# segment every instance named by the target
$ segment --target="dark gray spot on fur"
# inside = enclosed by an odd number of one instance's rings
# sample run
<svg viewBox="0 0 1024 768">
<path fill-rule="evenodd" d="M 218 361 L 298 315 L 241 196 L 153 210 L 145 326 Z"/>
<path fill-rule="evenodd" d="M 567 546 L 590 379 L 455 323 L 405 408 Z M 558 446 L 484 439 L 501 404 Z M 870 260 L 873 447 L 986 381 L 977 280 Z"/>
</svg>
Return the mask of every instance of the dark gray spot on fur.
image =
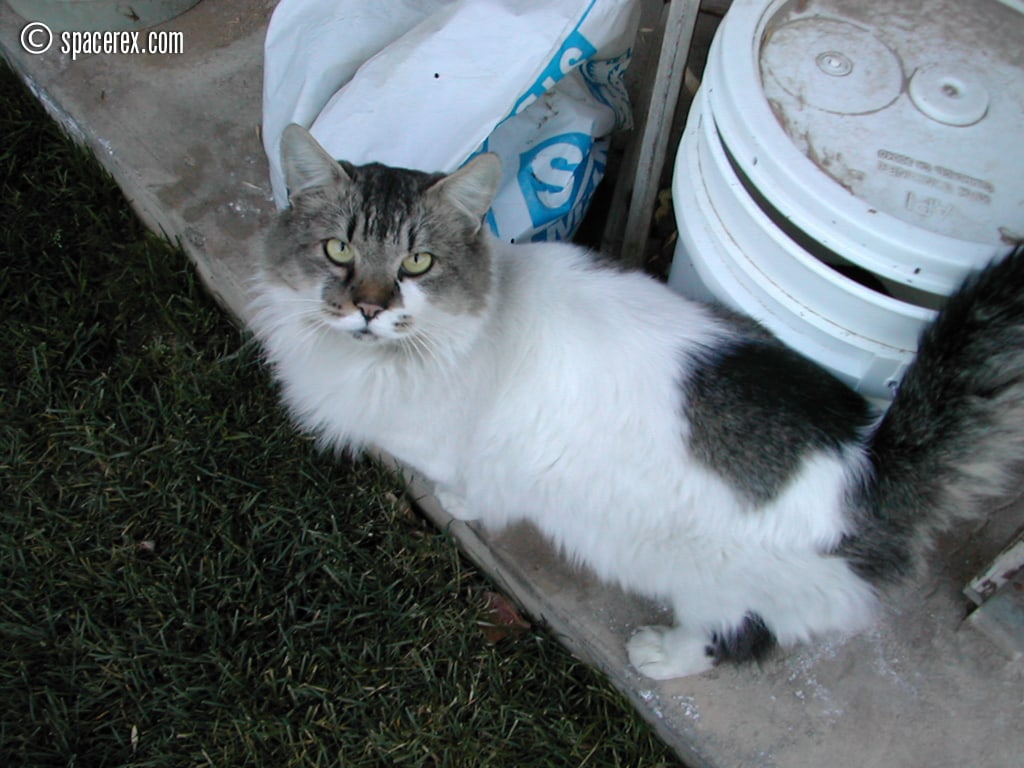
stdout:
<svg viewBox="0 0 1024 768">
<path fill-rule="evenodd" d="M 690 425 L 689 447 L 694 457 L 728 481 L 754 504 L 764 504 L 776 497 L 811 452 L 824 449 L 837 450 L 855 441 L 870 419 L 870 408 L 864 399 L 822 368 L 793 351 L 747 319 L 730 318 L 742 332 L 742 341 L 707 354 L 683 386 L 686 404 L 684 413 Z"/>
<path fill-rule="evenodd" d="M 711 644 L 707 649 L 708 655 L 713 658 L 716 665 L 722 662 L 733 662 L 740 663 L 754 661 L 762 661 L 769 657 L 778 646 L 778 641 L 761 616 L 752 612 L 747 614 L 739 625 L 723 632 L 717 632 L 712 635 Z"/>
</svg>

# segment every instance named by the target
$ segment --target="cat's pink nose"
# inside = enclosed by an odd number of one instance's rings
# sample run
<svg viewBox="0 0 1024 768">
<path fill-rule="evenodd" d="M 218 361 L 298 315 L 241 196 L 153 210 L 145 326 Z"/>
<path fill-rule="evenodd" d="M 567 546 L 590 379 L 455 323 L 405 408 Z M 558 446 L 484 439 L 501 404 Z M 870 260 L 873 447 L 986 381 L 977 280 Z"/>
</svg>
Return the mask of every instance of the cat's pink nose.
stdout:
<svg viewBox="0 0 1024 768">
<path fill-rule="evenodd" d="M 357 306 L 367 322 L 371 321 L 384 310 L 384 307 L 375 304 L 363 302 L 358 302 Z"/>
</svg>

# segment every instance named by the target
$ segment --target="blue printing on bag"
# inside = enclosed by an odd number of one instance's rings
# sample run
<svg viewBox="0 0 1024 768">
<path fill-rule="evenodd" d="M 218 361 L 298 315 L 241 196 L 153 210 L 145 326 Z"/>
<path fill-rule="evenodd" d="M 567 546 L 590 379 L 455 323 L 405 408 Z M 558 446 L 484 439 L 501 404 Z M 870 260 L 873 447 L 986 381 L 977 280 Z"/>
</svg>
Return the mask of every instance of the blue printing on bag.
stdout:
<svg viewBox="0 0 1024 768">
<path fill-rule="evenodd" d="M 561 47 L 541 73 L 533 85 L 524 92 L 511 111 L 510 116 L 521 112 L 545 93 L 553 88 L 557 82 L 596 53 L 596 47 L 579 32 L 577 28 L 572 31 L 563 42 Z"/>
<path fill-rule="evenodd" d="M 605 172 L 607 152 L 607 141 L 595 140 L 589 134 L 575 132 L 548 138 L 520 155 L 517 179 L 534 227 L 539 230 L 530 239 L 536 241 L 570 239 L 585 214 L 588 203 Z"/>
<path fill-rule="evenodd" d="M 624 82 L 624 76 L 632 58 L 632 48 L 625 53 L 613 59 L 594 59 L 586 61 L 580 66 L 579 71 L 588 90 L 595 99 L 611 109 L 615 116 L 615 126 L 619 129 L 626 129 L 632 127 L 632 119 L 629 95 Z"/>
</svg>

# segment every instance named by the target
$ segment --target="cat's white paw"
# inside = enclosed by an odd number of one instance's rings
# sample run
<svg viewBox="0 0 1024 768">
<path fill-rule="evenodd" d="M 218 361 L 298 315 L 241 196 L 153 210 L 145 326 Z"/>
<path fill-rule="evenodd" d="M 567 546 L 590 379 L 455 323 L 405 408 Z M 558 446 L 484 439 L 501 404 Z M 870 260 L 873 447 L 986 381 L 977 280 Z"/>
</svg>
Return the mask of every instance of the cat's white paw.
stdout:
<svg viewBox="0 0 1024 768">
<path fill-rule="evenodd" d="M 477 519 L 479 515 L 473 513 L 468 507 L 463 497 L 446 489 L 435 488 L 435 495 L 444 510 L 454 518 L 461 521 L 469 521 Z"/>
<path fill-rule="evenodd" d="M 630 662 L 637 671 L 651 679 L 662 680 L 699 674 L 713 667 L 713 659 L 707 652 L 708 642 L 703 633 L 696 633 L 680 627 L 649 626 L 640 628 L 627 643 L 627 653 Z"/>
</svg>

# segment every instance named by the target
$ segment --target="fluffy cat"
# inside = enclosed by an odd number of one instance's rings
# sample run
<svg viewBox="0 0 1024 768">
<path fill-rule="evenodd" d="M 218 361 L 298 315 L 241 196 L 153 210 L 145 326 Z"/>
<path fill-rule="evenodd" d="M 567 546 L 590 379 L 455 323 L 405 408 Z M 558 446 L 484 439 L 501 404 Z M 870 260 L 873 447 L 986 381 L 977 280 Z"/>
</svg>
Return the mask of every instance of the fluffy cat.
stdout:
<svg viewBox="0 0 1024 768">
<path fill-rule="evenodd" d="M 643 674 L 661 679 L 698 673 L 721 661 L 761 659 L 776 646 L 797 643 L 824 632 L 860 629 L 870 621 L 880 588 L 906 574 L 931 533 L 956 518 L 977 513 L 980 500 L 1006 491 L 1024 452 L 1024 248 L 969 280 L 922 338 L 919 353 L 889 411 L 880 419 L 860 395 L 780 343 L 757 323 L 716 307 L 688 302 L 652 279 L 602 263 L 569 244 L 509 245 L 495 241 L 483 223 L 501 174 L 497 158 L 483 154 L 449 176 L 335 161 L 300 126 L 285 130 L 281 152 L 291 199 L 268 238 L 253 324 L 295 420 L 329 446 L 376 446 L 430 477 L 449 512 L 496 528 L 521 518 L 531 521 L 574 560 L 586 564 L 605 580 L 673 606 L 676 626 L 640 628 L 627 643 L 628 660 Z"/>
</svg>

